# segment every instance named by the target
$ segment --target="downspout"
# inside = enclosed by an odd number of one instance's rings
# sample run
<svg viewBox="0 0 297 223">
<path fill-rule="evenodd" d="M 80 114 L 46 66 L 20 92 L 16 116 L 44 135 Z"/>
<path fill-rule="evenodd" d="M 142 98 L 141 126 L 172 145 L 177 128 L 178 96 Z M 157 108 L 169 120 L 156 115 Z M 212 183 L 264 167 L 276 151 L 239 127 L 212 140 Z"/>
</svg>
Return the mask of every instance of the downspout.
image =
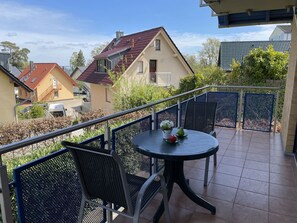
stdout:
<svg viewBox="0 0 297 223">
<path fill-rule="evenodd" d="M 296 10 L 296 6 L 293 6 L 293 15 L 295 19 L 295 24 L 297 28 L 297 21 Z M 297 4 L 297 3 L 296 2 L 296 4 Z"/>
</svg>

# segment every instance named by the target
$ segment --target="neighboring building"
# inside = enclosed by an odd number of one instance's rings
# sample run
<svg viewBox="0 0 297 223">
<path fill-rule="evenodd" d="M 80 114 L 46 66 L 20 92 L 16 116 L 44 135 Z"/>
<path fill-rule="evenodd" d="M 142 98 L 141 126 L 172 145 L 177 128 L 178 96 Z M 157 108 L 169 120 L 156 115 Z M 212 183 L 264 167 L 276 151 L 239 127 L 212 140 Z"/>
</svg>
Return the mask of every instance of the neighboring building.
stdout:
<svg viewBox="0 0 297 223">
<path fill-rule="evenodd" d="M 261 48 L 265 49 L 270 45 L 272 45 L 275 51 L 284 52 L 288 52 L 290 48 L 290 41 L 238 41 L 234 42 L 221 42 L 219 53 L 218 66 L 219 66 L 224 70 L 227 72 L 231 72 L 231 65 L 233 58 L 241 63 L 243 61 L 244 57 L 248 55 L 252 49 L 261 47 Z"/>
<path fill-rule="evenodd" d="M 22 88 L 22 91 L 26 91 L 29 99 L 31 96 L 31 92 L 33 92 L 33 90 L 29 88 L 26 84 L 23 83 L 11 73 L 1 65 L 0 66 L 0 98 L 1 108 L 0 123 L 8 123 L 14 121 L 14 119 L 16 115 L 15 113 L 16 99 L 14 88 L 17 87 Z"/>
<path fill-rule="evenodd" d="M 76 84 L 74 80 L 72 80 L 69 76 L 58 64 L 54 63 L 36 63 L 30 62 L 30 65 L 23 71 L 19 77 L 20 80 L 34 90 L 35 94 L 34 102 L 49 101 L 63 100 L 70 99 L 74 99 L 73 92 L 73 88 Z M 19 97 L 21 98 L 26 97 L 26 93 L 19 89 Z"/>
<path fill-rule="evenodd" d="M 269 39 L 271 41 L 290 40 L 289 41 L 291 40 L 291 36 L 292 30 L 291 25 L 278 25 L 274 30 L 270 36 Z"/>
<path fill-rule="evenodd" d="M 17 77 L 19 76 L 21 72 L 17 67 L 13 66 L 9 63 L 9 60 L 11 56 L 9 53 L 1 52 L 0 53 L 0 65 L 2 66 L 11 73 L 15 76 Z"/>
<path fill-rule="evenodd" d="M 101 109 L 107 113 L 113 112 L 112 99 L 112 91 L 113 82 L 111 81 L 107 72 L 110 70 L 114 73 L 120 74 L 124 78 L 132 79 L 150 84 L 155 84 L 159 86 L 173 86 L 178 87 L 180 79 L 184 77 L 188 74 L 193 74 L 192 70 L 168 34 L 163 27 L 156 28 L 124 36 L 122 32 L 117 32 L 116 36 L 100 54 L 94 57 L 94 61 L 88 67 L 77 80 L 87 82 L 91 84 L 91 103 L 92 109 Z"/>
<path fill-rule="evenodd" d="M 85 66 L 78 66 L 80 67 L 76 67 L 73 72 L 72 72 L 70 76 L 73 80 L 77 80 L 78 77 L 85 71 L 87 67 Z M 80 81 L 80 84 L 81 82 L 83 88 L 85 88 L 82 90 L 89 91 L 90 91 L 90 83 Z M 74 87 L 74 92 L 78 92 L 80 91 L 79 86 L 75 86 L 77 87 Z"/>
</svg>

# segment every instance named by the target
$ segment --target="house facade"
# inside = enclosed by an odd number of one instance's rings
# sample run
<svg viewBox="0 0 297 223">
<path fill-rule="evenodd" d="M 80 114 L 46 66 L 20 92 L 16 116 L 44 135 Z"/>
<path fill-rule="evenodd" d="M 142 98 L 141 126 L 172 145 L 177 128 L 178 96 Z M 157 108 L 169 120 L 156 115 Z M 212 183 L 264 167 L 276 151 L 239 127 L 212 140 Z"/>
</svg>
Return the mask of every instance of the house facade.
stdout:
<svg viewBox="0 0 297 223">
<path fill-rule="evenodd" d="M 76 67 L 73 71 L 70 76 L 73 80 L 77 81 L 77 78 L 85 71 L 87 67 L 79 66 L 80 67 Z M 80 89 L 81 87 L 83 91 L 88 91 L 89 93 L 90 89 L 90 83 L 85 82 L 81 82 L 81 80 L 78 84 L 79 86 L 74 87 L 74 94 L 75 92 L 79 92 L 82 90 Z"/>
<path fill-rule="evenodd" d="M 16 100 L 15 91 L 15 87 L 17 87 L 21 88 L 24 93 L 25 91 L 28 99 L 31 95 L 32 91 L 28 86 L 23 83 L 11 73 L 6 69 L 2 66 L 0 64 L 0 98 L 1 108 L 0 123 L 7 123 L 12 122 L 14 121 L 16 116 L 15 112 Z"/>
<path fill-rule="evenodd" d="M 184 77 L 188 74 L 193 74 L 192 70 L 166 31 L 163 27 L 156 28 L 137 33 L 124 36 L 122 32 L 117 32 L 116 36 L 102 52 L 102 53 L 94 57 L 94 61 L 90 65 L 77 80 L 87 82 L 91 84 L 91 105 L 93 110 L 97 109 L 101 109 L 108 114 L 113 112 L 113 92 L 116 91 L 114 84 L 109 77 L 109 71 L 124 78 L 128 81 L 138 81 L 143 83 L 152 84 L 162 87 L 166 87 L 171 86 L 178 87 L 180 79 Z"/>
<path fill-rule="evenodd" d="M 277 26 L 276 26 L 274 30 L 270 36 L 269 39 L 271 41 L 288 40 L 290 41 L 291 39 L 292 30 L 291 25 L 279 25 Z"/>
<path fill-rule="evenodd" d="M 33 101 L 38 102 L 57 101 L 61 100 L 74 99 L 73 92 L 73 86 L 77 86 L 75 82 L 58 64 L 54 63 L 33 63 L 31 62 L 29 66 L 20 74 L 19 79 L 24 83 L 34 90 L 34 97 Z M 22 98 L 26 97 L 25 92 L 19 89 L 19 97 Z"/>
</svg>

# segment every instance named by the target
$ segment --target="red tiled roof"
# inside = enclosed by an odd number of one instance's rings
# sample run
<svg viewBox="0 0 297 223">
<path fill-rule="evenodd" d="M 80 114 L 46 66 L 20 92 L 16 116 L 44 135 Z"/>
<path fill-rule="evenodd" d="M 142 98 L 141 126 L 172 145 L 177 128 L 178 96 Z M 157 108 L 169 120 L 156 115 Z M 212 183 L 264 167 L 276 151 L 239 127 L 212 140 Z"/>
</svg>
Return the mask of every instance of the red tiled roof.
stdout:
<svg viewBox="0 0 297 223">
<path fill-rule="evenodd" d="M 127 49 L 122 60 L 120 60 L 113 70 L 116 73 L 121 73 L 123 67 L 127 69 L 131 64 L 139 55 L 158 33 L 160 31 L 164 28 L 160 27 L 152 29 L 120 37 L 120 40 L 113 39 L 109 45 L 104 49 L 102 53 L 94 58 L 103 58 L 100 56 L 106 56 L 111 53 L 115 53 L 122 49 L 126 48 Z M 78 80 L 98 84 L 102 83 L 103 84 L 112 84 L 112 81 L 108 78 L 108 74 L 102 73 L 96 71 L 97 68 L 96 61 L 92 61 L 94 62 L 76 79 Z"/>
<path fill-rule="evenodd" d="M 113 55 L 123 52 L 131 48 L 129 47 L 115 47 L 115 48 L 105 51 L 94 57 L 94 59 L 97 59 L 106 58 Z"/>
<path fill-rule="evenodd" d="M 109 79 L 109 78 L 107 73 L 98 72 L 96 71 L 97 67 L 97 64 L 95 59 L 89 66 L 77 79 L 77 80 L 86 82 L 90 83 L 99 84 L 99 83 L 103 84 L 107 84 L 109 85 L 114 83 Z"/>
<path fill-rule="evenodd" d="M 74 80 L 70 77 L 69 76 L 58 64 L 54 63 L 34 63 L 34 68 L 32 72 L 30 74 L 30 65 L 26 67 L 24 71 L 22 72 L 18 78 L 24 83 L 32 89 L 35 89 L 37 86 L 47 75 L 48 74 L 55 68 L 59 69 L 62 75 L 63 75 L 75 86 L 76 84 Z"/>
</svg>

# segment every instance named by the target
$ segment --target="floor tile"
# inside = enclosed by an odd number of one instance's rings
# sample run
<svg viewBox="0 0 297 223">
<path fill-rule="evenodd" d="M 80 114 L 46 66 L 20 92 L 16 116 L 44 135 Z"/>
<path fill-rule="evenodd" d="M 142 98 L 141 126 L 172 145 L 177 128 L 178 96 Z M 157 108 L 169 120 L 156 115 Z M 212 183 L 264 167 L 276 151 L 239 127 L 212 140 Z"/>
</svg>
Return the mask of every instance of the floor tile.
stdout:
<svg viewBox="0 0 297 223">
<path fill-rule="evenodd" d="M 273 214 L 275 213 L 269 213 L 269 223 L 297 223 L 297 219 L 295 218 L 283 215 Z"/>
<path fill-rule="evenodd" d="M 267 182 L 269 182 L 269 172 L 265 172 L 257 170 L 245 168 L 243 170 L 242 177 L 246 178 L 251 179 Z"/>
<path fill-rule="evenodd" d="M 239 183 L 240 179 L 240 177 L 227 174 L 223 174 L 223 173 L 216 172 L 213 176 L 211 180 L 212 183 L 218 184 L 231 187 L 238 188 Z"/>
<path fill-rule="evenodd" d="M 246 158 L 247 154 L 248 153 L 244 152 L 232 150 L 227 149 L 224 155 L 225 156 L 237 158 L 244 159 Z"/>
<path fill-rule="evenodd" d="M 297 186 L 297 182 L 296 178 L 292 178 L 282 174 L 272 173 L 270 173 L 270 182 L 276 184 L 287 186 Z"/>
<path fill-rule="evenodd" d="M 269 183 L 267 182 L 259 181 L 250 179 L 242 178 L 241 177 L 240 183 L 238 188 L 242 190 L 253 192 L 265 195 L 268 195 L 269 187 Z"/>
<path fill-rule="evenodd" d="M 282 186 L 284 185 L 272 184 L 271 182 L 270 186 L 269 195 L 275 197 L 291 200 L 297 201 L 297 189 L 296 187 Z"/>
<path fill-rule="evenodd" d="M 221 185 L 210 183 L 204 192 L 204 194 L 205 196 L 214 198 L 230 202 L 233 202 L 235 198 L 237 189 L 229 187 L 228 187 Z"/>
<path fill-rule="evenodd" d="M 269 172 L 269 163 L 261 162 L 250 160 L 246 160 L 246 161 L 244 165 L 245 168 L 253 169 L 258 170 L 265 172 Z"/>
<path fill-rule="evenodd" d="M 269 196 L 260 194 L 242 190 L 238 190 L 235 201 L 236 204 L 238 204 L 249 207 L 254 208 L 261 210 L 268 211 L 268 197 Z"/>
<path fill-rule="evenodd" d="M 247 207 L 236 204 L 234 204 L 232 218 L 231 223 L 268 223 L 268 212 Z"/>
<path fill-rule="evenodd" d="M 248 152 L 247 155 L 246 159 L 249 160 L 251 160 L 264 163 L 269 163 L 269 157 L 270 159 L 269 155 L 263 155 L 255 153 Z"/>
<path fill-rule="evenodd" d="M 220 163 L 216 171 L 221 173 L 233 175 L 237 176 L 241 176 L 242 170 L 244 168 L 235 166 L 228 165 L 221 163 Z"/>
<path fill-rule="evenodd" d="M 234 166 L 243 167 L 245 162 L 245 160 L 244 159 L 236 158 L 232 157 L 224 156 L 221 161 L 222 164 L 225 164 Z"/>
<path fill-rule="evenodd" d="M 293 201 L 285 199 L 277 198 L 269 196 L 269 212 L 285 215 L 297 218 L 297 214 L 296 209 L 297 205 L 297 201 Z"/>
</svg>

